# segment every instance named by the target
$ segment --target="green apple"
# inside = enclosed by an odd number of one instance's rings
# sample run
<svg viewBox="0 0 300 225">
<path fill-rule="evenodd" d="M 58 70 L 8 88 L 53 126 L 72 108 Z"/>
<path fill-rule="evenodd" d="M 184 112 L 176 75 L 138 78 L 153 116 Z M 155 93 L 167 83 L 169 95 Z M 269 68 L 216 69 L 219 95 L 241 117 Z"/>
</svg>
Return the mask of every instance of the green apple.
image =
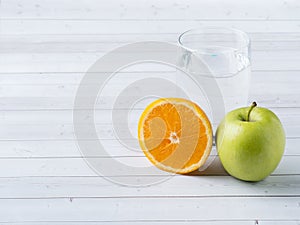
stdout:
<svg viewBox="0 0 300 225">
<path fill-rule="evenodd" d="M 282 125 L 278 117 L 271 111 L 265 108 L 257 107 L 254 101 L 251 106 L 237 109 L 228 113 L 218 127 L 216 134 L 216 144 L 219 157 L 226 171 L 232 176 L 245 181 L 258 181 L 262 180 L 271 174 L 277 167 L 282 157 L 285 147 L 285 133 Z"/>
</svg>

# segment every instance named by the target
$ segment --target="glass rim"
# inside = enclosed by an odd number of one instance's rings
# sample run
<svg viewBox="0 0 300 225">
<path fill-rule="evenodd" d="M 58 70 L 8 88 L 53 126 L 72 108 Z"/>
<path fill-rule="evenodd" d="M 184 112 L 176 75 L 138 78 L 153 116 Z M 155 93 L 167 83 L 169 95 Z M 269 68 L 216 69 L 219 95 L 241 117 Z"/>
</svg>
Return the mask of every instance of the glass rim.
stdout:
<svg viewBox="0 0 300 225">
<path fill-rule="evenodd" d="M 205 30 L 218 30 L 222 31 L 223 30 L 227 31 L 231 31 L 231 33 L 240 35 L 245 42 L 239 47 L 235 50 L 237 50 L 250 47 L 250 39 L 247 33 L 241 30 L 234 28 L 218 26 L 204 26 L 202 27 L 198 27 L 190 29 L 189 29 L 185 31 L 179 35 L 178 40 L 179 45 L 191 51 L 195 51 L 196 50 L 192 49 L 184 44 L 182 40 L 184 35 L 196 31 L 203 31 L 204 34 L 205 32 Z M 220 52 L 227 52 L 232 50 L 224 50 Z"/>
</svg>

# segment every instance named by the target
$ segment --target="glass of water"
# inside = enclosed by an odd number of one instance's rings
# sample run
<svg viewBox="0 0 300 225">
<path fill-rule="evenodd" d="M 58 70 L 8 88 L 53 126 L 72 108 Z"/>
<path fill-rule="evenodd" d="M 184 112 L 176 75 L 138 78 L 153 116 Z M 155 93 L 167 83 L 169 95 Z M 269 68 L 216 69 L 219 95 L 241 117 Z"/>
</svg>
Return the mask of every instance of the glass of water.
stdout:
<svg viewBox="0 0 300 225">
<path fill-rule="evenodd" d="M 183 48 L 183 52 L 180 57 L 180 65 L 189 73 L 195 73 L 199 76 L 207 77 L 205 79 L 214 79 L 218 87 L 221 94 L 219 97 L 223 98 L 224 106 L 225 110 L 223 114 L 228 112 L 236 108 L 247 106 L 250 81 L 250 41 L 248 35 L 242 31 L 234 29 L 221 27 L 206 27 L 189 30 L 181 34 L 178 41 Z M 200 71 L 199 67 L 195 67 L 195 58 L 205 64 L 208 69 Z M 213 119 L 213 127 L 215 129 L 222 115 L 218 120 Z"/>
</svg>

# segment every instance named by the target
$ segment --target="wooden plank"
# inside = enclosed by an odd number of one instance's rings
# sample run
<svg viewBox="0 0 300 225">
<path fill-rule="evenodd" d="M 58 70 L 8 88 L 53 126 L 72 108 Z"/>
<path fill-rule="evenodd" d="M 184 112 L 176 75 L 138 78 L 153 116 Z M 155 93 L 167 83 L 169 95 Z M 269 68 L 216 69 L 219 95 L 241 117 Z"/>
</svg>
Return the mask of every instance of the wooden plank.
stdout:
<svg viewBox="0 0 300 225">
<path fill-rule="evenodd" d="M 74 127 L 73 125 L 65 124 L 40 124 L 34 125 L 28 124 L 30 125 L 4 125 L 0 127 L 0 140 L 8 140 L 10 141 L 25 140 L 75 140 Z M 119 126 L 117 135 L 112 124 L 95 124 L 96 129 L 99 140 L 114 140 L 118 138 L 118 134 L 121 137 L 125 137 L 131 139 L 137 136 L 137 124 L 133 124 L 129 124 L 129 130 L 125 124 Z M 299 129 L 300 125 L 298 121 L 293 124 L 283 124 L 287 138 L 299 138 Z M 94 140 L 94 138 L 87 138 L 92 135 L 93 135 L 93 131 L 86 131 L 85 138 L 80 137 L 81 140 Z M 87 129 L 89 127 L 84 124 L 80 124 L 77 126 L 83 129 Z M 130 136 L 127 132 L 131 132 Z M 291 123 L 294 120 L 290 119 Z"/>
<path fill-rule="evenodd" d="M 200 224 L 207 225 L 205 224 L 214 225 L 252 225 L 256 221 L 248 220 L 241 220 L 233 221 L 229 220 L 225 221 L 224 220 L 216 221 L 209 220 L 205 221 L 204 220 L 200 221 L 198 220 L 190 221 L 192 220 L 186 221 L 188 220 L 180 221 L 168 221 L 151 220 L 147 221 L 141 221 L 143 222 L 135 221 L 74 221 L 70 222 L 62 221 L 58 221 L 54 222 L 50 221 L 41 221 L 19 222 L 14 222 L 13 224 L 28 224 L 49 225 L 47 224 L 56 225 L 74 225 L 72 224 L 79 225 L 86 225 L 84 224 L 91 225 L 106 225 L 107 223 L 111 224 L 132 225 L 154 224 L 157 225 L 172 225 L 170 224 L 179 225 L 196 224 Z M 288 221 L 283 221 L 285 225 L 286 224 L 291 225 L 295 225 L 295 220 L 294 222 Z"/>
<path fill-rule="evenodd" d="M 1 87 L 13 86 L 17 85 L 22 86 L 30 85 L 45 86 L 66 86 L 78 85 L 81 81 L 85 73 L 83 72 L 72 72 L 68 73 L 64 72 L 32 72 L 10 73 L 0 72 L 0 77 Z M 255 87 L 257 85 L 261 85 L 262 82 L 268 87 L 274 85 L 279 86 L 279 84 L 288 85 L 292 87 L 300 82 L 299 71 L 285 71 L 277 70 L 279 71 L 267 70 L 251 70 L 251 85 Z M 121 84 L 123 82 L 133 81 L 141 78 L 141 75 L 148 77 L 158 77 L 172 80 L 176 79 L 176 74 L 172 71 L 151 71 L 147 69 L 143 70 L 135 70 L 133 67 L 131 71 L 121 71 L 120 73 L 116 74 L 114 78 L 110 79 L 110 82 Z M 94 84 L 102 73 L 98 73 L 92 76 L 90 84 Z M 286 91 L 289 91 L 289 88 L 286 88 Z"/>
<path fill-rule="evenodd" d="M 13 20 L 1 19 L 1 31 L 2 35 L 27 35 L 31 34 L 42 35 L 54 35 L 61 34 L 76 35 L 87 34 L 91 35 L 100 34 L 118 34 L 122 33 L 126 34 L 145 33 L 175 33 L 179 34 L 191 28 L 202 26 L 215 26 L 230 27 L 244 30 L 246 32 L 299 32 L 300 30 L 298 25 L 298 21 L 284 21 L 280 20 L 276 21 L 271 21 L 267 20 L 261 21 L 240 21 L 236 20 L 230 21 L 219 20 L 213 21 L 193 20 L 183 21 L 185 20 L 173 21 L 164 20 L 160 21 L 152 21 L 120 20 L 112 21 L 90 20 L 37 20 L 31 19 L 25 20 L 19 19 Z"/>
<path fill-rule="evenodd" d="M 94 225 L 105 224 L 109 223 L 110 224 L 133 225 L 155 224 L 156 225 L 173 225 L 171 224 L 178 225 L 198 224 L 203 225 L 251 225 L 255 224 L 266 225 L 298 225 L 298 220 L 282 220 L 278 221 L 270 220 L 258 220 L 254 219 L 256 220 L 189 220 L 179 221 L 171 220 L 173 221 L 159 220 L 155 220 L 141 221 L 143 222 L 137 221 L 104 221 L 106 222 L 100 221 L 71 221 L 73 222 L 59 221 L 54 222 L 52 221 L 33 221 L 25 222 L 27 221 L 19 222 L 13 222 L 13 224 L 21 225 L 24 224 L 24 225 L 31 224 L 46 225 L 50 224 L 51 225 L 74 225 L 72 224 L 79 225 Z M 6 224 L 5 222 L 2 224 Z"/>
<path fill-rule="evenodd" d="M 3 73 L 0 76 L 1 87 L 0 85 L 0 97 L 33 97 L 37 96 L 42 97 L 53 97 L 57 96 L 62 97 L 71 97 L 75 96 L 78 86 L 85 74 L 83 73 L 30 73 L 26 74 L 20 73 L 13 74 Z M 271 94 L 280 96 L 285 95 L 291 95 L 300 93 L 299 89 L 300 79 L 297 75 L 299 71 L 253 71 L 251 74 L 250 91 L 250 95 L 262 95 L 262 92 L 267 95 Z M 178 74 L 174 71 L 151 71 L 147 68 L 143 71 L 136 71 L 119 73 L 110 78 L 102 91 L 102 95 L 112 96 L 116 91 L 120 93 L 120 89 L 125 87 L 139 80 L 149 78 L 158 78 L 165 79 L 174 83 L 186 90 L 187 88 L 189 94 L 192 95 L 199 94 L 199 87 L 195 86 L 195 84 L 186 74 Z M 94 87 L 102 74 L 95 73 L 87 85 Z M 140 87 L 145 89 L 146 87 Z"/>
<path fill-rule="evenodd" d="M 156 220 L 182 221 L 197 220 L 205 221 L 210 220 L 299 220 L 299 209 L 298 205 L 300 198 L 298 197 L 289 198 L 283 197 L 265 198 L 261 197 L 257 198 L 228 198 L 224 197 L 210 198 L 194 198 L 142 198 L 92 199 L 44 199 L 22 200 L 15 199 L 13 200 L 3 200 L 0 202 L 1 212 L 0 222 L 27 221 L 87 221 L 100 221 L 104 222 L 113 221 L 135 221 L 140 222 L 152 220 L 154 214 Z M 36 208 L 39 209 L 37 214 Z"/>
<path fill-rule="evenodd" d="M 13 54 L 1 53 L 0 56 L 2 59 L 0 63 L 2 73 L 18 73 L 25 72 L 23 73 L 40 72 L 69 72 L 67 73 L 79 72 L 84 73 L 99 59 L 104 55 L 104 52 L 100 53 L 33 53 L 29 54 L 25 53 L 19 53 Z M 290 70 L 300 70 L 300 66 L 296 63 L 299 61 L 300 57 L 299 51 L 252 51 L 252 70 L 273 70 L 277 71 Z M 145 63 L 140 63 L 129 68 L 137 71 L 137 67 L 145 66 Z M 161 71 L 169 71 L 173 69 L 173 67 L 167 66 L 162 66 Z M 155 70 L 148 66 L 147 70 L 152 71 Z M 14 66 L 18 63 L 18 67 Z M 158 66 L 153 64 L 153 67 Z"/>
<path fill-rule="evenodd" d="M 22 159 L 35 158 L 78 158 L 82 156 L 78 148 L 77 142 L 74 140 L 31 140 L 5 141 L 1 140 L 0 143 L 0 149 L 4 149 L 0 153 L 0 158 L 18 158 Z M 144 154 L 139 150 L 137 140 L 133 139 L 134 140 L 126 140 L 126 144 L 130 146 L 130 148 L 125 146 L 117 140 L 101 140 L 102 145 L 107 149 L 109 149 L 109 155 L 113 157 L 126 157 L 131 156 L 140 157 L 144 157 Z M 300 138 L 294 139 L 286 139 L 286 146 L 284 154 L 288 156 L 291 155 L 295 155 L 299 156 L 300 154 L 299 150 L 300 146 Z M 97 155 L 93 154 L 87 155 L 88 157 L 103 156 L 100 152 Z M 87 140 L 86 143 L 96 143 L 96 140 Z M 216 154 L 215 150 L 213 150 L 212 155 Z M 133 148 L 136 146 L 138 148 Z"/>
<path fill-rule="evenodd" d="M 0 75 L 1 86 L 0 93 L 2 97 L 9 97 L 20 96 L 24 97 L 37 95 L 40 96 L 50 97 L 60 95 L 61 97 L 74 96 L 83 76 L 84 78 L 84 73 L 29 73 L 25 74 L 19 73 L 8 74 L 10 73 L 4 73 Z M 280 95 L 285 94 L 298 94 L 299 92 L 298 86 L 300 82 L 300 78 L 297 77 L 298 71 L 251 71 L 250 94 L 254 95 L 258 92 L 266 91 L 266 94 L 272 93 Z M 136 71 L 119 73 L 110 78 L 102 91 L 102 95 L 110 95 L 117 90 L 119 93 L 121 87 L 127 86 L 139 80 L 149 78 L 158 78 L 170 81 L 185 89 L 189 88 L 189 94 L 197 93 L 199 90 L 193 81 L 186 75 L 182 73 L 176 75 L 175 71 Z M 95 87 L 96 83 L 102 75 L 101 73 L 95 73 L 88 82 L 91 87 Z"/>
<path fill-rule="evenodd" d="M 84 159 L 80 158 L 27 158 L 23 159 L 17 158 L 18 159 L 10 158 L 2 158 L 0 161 L 0 177 L 11 177 L 34 176 L 93 176 L 97 175 L 86 163 Z M 153 165 L 144 157 L 114 157 L 113 159 L 117 161 L 131 169 L 136 168 L 134 171 L 121 170 L 124 168 L 113 168 L 109 171 L 105 172 L 102 176 L 119 176 L 127 179 L 130 174 L 137 176 L 144 175 L 146 180 L 147 180 L 150 175 L 161 175 L 160 171 L 156 170 L 150 171 L 139 170 L 138 167 L 148 167 Z M 300 175 L 299 156 L 283 156 L 282 161 L 274 172 L 273 175 Z M 220 162 L 217 156 L 212 164 L 203 172 L 195 173 L 196 176 L 201 175 L 226 175 L 226 174 L 220 163 Z M 94 158 L 104 165 L 111 163 L 112 159 L 110 158 L 99 158 Z M 166 174 L 167 178 L 171 174 Z"/>
<path fill-rule="evenodd" d="M 16 110 L 26 111 L 35 110 L 39 111 L 43 110 L 47 110 L 51 111 L 56 110 L 71 110 L 74 105 L 74 97 L 18 97 L 2 97 L 0 100 L 0 111 L 7 111 Z M 300 96 L 297 94 L 291 95 L 287 94 L 278 96 L 278 95 L 270 95 L 262 96 L 258 94 L 249 97 L 249 103 L 255 100 L 262 106 L 269 108 L 285 108 L 283 107 L 292 108 L 298 108 L 300 105 Z M 112 105 L 115 101 L 115 97 L 108 96 L 101 98 L 102 102 L 100 102 L 95 105 L 95 109 L 112 109 Z M 128 102 L 118 105 L 118 109 L 128 109 Z M 198 101 L 196 97 L 200 96 L 191 96 L 193 101 Z M 139 107 L 140 109 L 145 107 L 145 104 L 140 104 Z M 86 107 L 82 107 L 82 109 L 86 109 Z"/>
<path fill-rule="evenodd" d="M 52 109 L 56 109 L 59 103 L 64 104 L 63 109 L 72 109 L 78 88 L 78 85 L 69 85 L 65 84 L 59 85 L 21 85 L 15 84 L 17 85 L 7 85 L 0 87 L 0 104 L 1 102 L 0 110 L 15 110 L 22 109 L 33 110 L 36 108 L 31 108 L 30 104 L 38 108 L 40 103 L 40 105 L 45 105 L 45 108 L 40 106 L 41 109 L 49 109 L 46 105 L 53 101 L 57 100 L 56 104 L 53 102 Z M 283 106 L 288 107 L 299 107 L 300 104 L 296 97 L 300 96 L 299 83 L 273 83 L 270 80 L 270 84 L 262 83 L 251 84 L 248 100 L 251 101 L 257 101 L 261 106 L 272 107 L 274 108 Z M 95 109 L 111 109 L 114 107 L 117 109 L 122 109 L 132 107 L 135 109 L 143 109 L 148 104 L 155 99 L 154 97 L 140 101 L 136 106 L 131 106 L 129 102 L 121 102 L 120 104 L 113 106 L 117 98 L 122 95 L 122 90 L 119 84 L 111 82 L 106 84 L 105 88 L 101 90 L 101 94 L 95 103 Z M 183 89 L 190 99 L 201 104 L 207 104 L 201 98 L 202 94 L 200 88 L 190 81 L 193 86 L 188 87 L 188 83 L 173 82 Z M 172 88 L 160 92 L 165 96 L 180 97 L 175 89 L 170 89 Z M 136 88 L 135 95 L 138 96 L 138 91 L 153 90 L 153 87 L 147 87 L 141 86 Z M 124 80 L 123 83 L 125 87 L 129 86 L 136 81 Z M 89 93 L 87 90 L 82 97 L 84 98 L 88 98 Z M 24 102 L 19 105 L 17 104 L 18 100 Z M 98 86 L 91 85 L 93 88 Z M 12 104 L 16 102 L 15 106 Z M 168 81 L 172 82 L 169 78 Z M 48 100 L 51 102 L 46 102 Z"/>
<path fill-rule="evenodd" d="M 45 121 L 38 123 L 3 124 L 0 128 L 0 140 L 75 140 L 74 127 L 71 121 L 61 122 L 51 122 L 51 117 L 48 122 Z M 128 127 L 126 123 L 122 124 L 118 127 L 118 134 L 114 131 L 114 126 L 111 119 L 105 123 L 100 121 L 104 118 L 110 118 L 111 112 L 108 110 L 97 113 L 95 120 L 101 120 L 95 123 L 97 133 L 99 139 L 104 140 L 110 139 L 109 140 L 118 138 L 118 136 L 125 137 L 131 139 L 137 136 L 137 128 L 139 116 L 142 112 L 138 110 L 138 116 L 132 116 L 135 114 L 130 114 L 133 119 L 128 121 Z M 300 125 L 299 120 L 299 114 L 295 116 L 280 117 L 287 136 L 289 138 L 299 138 L 299 132 Z M 77 127 L 88 128 L 88 124 L 85 124 L 85 121 L 82 121 Z M 53 114 L 61 115 L 61 112 L 57 114 L 58 113 L 53 112 Z M 69 111 L 68 115 L 72 118 L 72 115 Z M 102 116 L 107 113 L 109 116 Z M 88 138 L 88 130 L 86 134 Z M 131 132 L 130 136 L 127 132 Z M 92 134 L 92 131 L 89 132 Z"/>
<path fill-rule="evenodd" d="M 34 111 L 26 110 L 24 111 L 0 111 L 0 123 L 2 126 L 9 125 L 21 126 L 28 125 L 73 125 L 73 110 L 50 110 Z M 300 108 L 270 108 L 281 120 L 284 125 L 297 124 L 300 119 Z M 124 113 L 128 113 L 130 118 L 128 118 L 128 123 L 132 125 L 137 125 L 140 116 L 145 108 L 129 108 L 127 109 L 117 109 L 113 111 L 114 115 L 114 119 L 118 121 L 122 118 Z M 109 125 L 113 123 L 112 114 L 112 110 L 95 110 L 94 113 L 95 120 L 95 124 L 100 125 Z M 81 110 L 82 113 L 89 113 L 85 110 Z M 83 125 L 86 121 L 82 121 Z M 259 106 L 264 107 L 263 104 Z"/>
<path fill-rule="evenodd" d="M 74 100 L 78 89 L 78 85 L 68 84 L 56 84 L 52 85 L 48 84 L 44 85 L 45 84 L 36 85 L 33 80 L 31 84 L 24 85 L 22 84 L 18 84 L 4 85 L 0 86 L 0 95 L 3 99 L 8 98 L 26 98 L 24 99 L 33 98 L 55 98 L 70 99 Z M 299 96 L 300 94 L 299 86 L 300 82 L 297 81 L 288 83 L 288 82 L 283 83 L 279 81 L 264 79 L 265 81 L 248 84 L 251 88 L 249 91 L 249 98 L 250 100 L 258 98 L 263 101 L 265 101 L 273 97 L 278 99 L 277 103 L 280 103 L 280 98 L 285 99 L 289 96 Z M 122 79 L 121 79 L 115 79 L 108 82 L 103 89 L 99 87 L 101 91 L 100 100 L 96 100 L 96 104 L 101 110 L 101 105 L 105 108 L 112 107 L 112 105 L 118 96 L 122 94 L 122 89 L 129 86 L 140 79 Z M 184 83 L 185 79 L 176 80 L 161 76 L 161 78 L 157 77 L 156 78 L 164 79 L 177 85 L 185 91 L 189 95 L 191 99 L 198 100 L 197 96 L 201 95 L 201 90 L 193 81 L 189 80 L 189 83 Z M 175 90 L 170 88 L 170 89 L 164 91 L 164 96 L 176 96 Z M 150 87 L 141 86 L 136 88 L 143 90 L 154 88 Z M 83 91 L 84 97 L 90 96 L 89 95 L 88 87 L 84 93 Z M 97 88 L 96 84 L 90 84 L 90 87 Z M 155 77 L 150 76 L 148 78 L 153 78 Z M 123 83 L 123 88 L 122 88 L 121 83 Z M 145 77 L 141 79 L 147 79 Z M 138 92 L 135 93 L 137 96 Z M 191 84 L 189 89 L 189 84 Z"/>
<path fill-rule="evenodd" d="M 278 221 L 270 220 L 269 221 L 263 220 L 227 220 L 226 221 L 222 220 L 216 221 L 218 220 L 190 220 L 178 221 L 172 220 L 174 221 L 170 221 L 162 220 L 164 221 L 154 220 L 150 220 L 148 221 L 141 221 L 143 222 L 135 221 L 108 221 L 110 222 L 104 221 L 106 222 L 100 221 L 71 221 L 73 222 L 59 221 L 54 222 L 48 221 L 41 221 L 19 222 L 14 222 L 14 224 L 22 224 L 26 225 L 28 224 L 49 225 L 47 224 L 56 225 L 74 225 L 72 224 L 79 225 L 97 225 L 107 223 L 111 224 L 132 225 L 132 224 L 137 225 L 149 224 L 162 225 L 173 225 L 171 224 L 178 225 L 198 224 L 203 225 L 251 225 L 255 224 L 270 225 L 298 225 L 298 220 L 282 220 Z"/>
<path fill-rule="evenodd" d="M 48 1 L 37 0 L 33 1 L 29 0 L 24 1 L 20 0 L 2 0 L 2 9 L 1 18 L 20 18 L 25 19 L 29 18 L 42 19 L 88 19 L 111 20 L 140 20 L 144 19 L 157 20 L 196 20 L 194 19 L 213 20 L 219 19 L 226 20 L 293 20 L 300 19 L 298 11 L 299 2 L 290 0 L 286 1 L 282 0 L 269 0 L 262 2 L 257 1 L 247 2 L 243 4 L 237 4 L 232 0 L 228 0 L 224 1 L 220 0 L 206 1 L 205 2 L 199 1 L 185 0 L 173 1 L 169 0 L 165 1 L 154 0 L 150 2 L 145 0 L 137 2 L 123 1 L 106 2 L 102 0 L 101 4 L 94 0 L 77 0 L 75 4 L 72 0 L 65 0 L 61 1 L 57 0 Z"/>
<path fill-rule="evenodd" d="M 74 225 L 72 224 L 79 225 L 86 225 L 84 224 L 90 225 L 111 224 L 132 225 L 154 224 L 157 225 L 173 225 L 171 224 L 177 225 L 198 224 L 205 225 L 209 224 L 210 225 L 252 225 L 256 221 L 248 220 L 238 220 L 234 221 L 230 220 L 225 221 L 223 220 L 218 221 L 208 220 L 207 221 L 203 220 L 196 220 L 190 221 L 192 220 L 186 221 L 188 220 L 180 221 L 170 221 L 162 220 L 164 221 L 156 220 L 150 220 L 148 221 L 141 221 L 143 222 L 137 221 L 74 221 L 70 222 L 62 221 L 41 221 L 17 222 L 13 222 L 13 224 L 20 225 L 25 224 L 23 225 L 31 224 L 46 225 L 50 224 L 51 225 Z M 294 225 L 295 225 L 295 220 L 294 222 L 288 221 L 282 221 L 286 223 L 283 224 Z M 3 224 L 7 224 L 5 221 Z"/>
<path fill-rule="evenodd" d="M 74 225 L 96 225 L 107 224 L 136 225 L 152 224 L 159 225 L 173 225 L 171 224 L 178 225 L 198 224 L 209 225 L 253 225 L 254 222 L 255 224 L 255 220 L 234 220 L 236 221 L 228 220 L 227 221 L 221 220 L 218 221 L 214 220 L 195 220 L 174 221 L 176 220 L 168 221 L 164 220 L 160 221 L 161 220 L 157 220 L 141 221 L 143 222 L 137 221 L 101 221 L 97 220 L 99 221 L 73 221 L 69 222 L 63 221 L 29 221 L 17 222 L 13 222 L 14 225 L 22 225 L 22 224 L 26 225 L 31 224 L 36 225 Z M 285 224 L 291 225 L 295 225 L 295 221 L 281 221 Z M 274 224 L 277 224 L 276 221 L 272 221 L 270 222 L 275 222 Z M 5 221 L 3 224 L 7 224 Z"/>
<path fill-rule="evenodd" d="M 17 222 L 13 222 L 13 224 L 25 224 L 23 225 L 29 224 L 48 225 L 46 224 L 57 225 L 74 225 L 72 224 L 78 225 L 82 225 L 86 224 L 91 225 L 97 225 L 107 223 L 111 224 L 132 225 L 132 224 L 137 225 L 149 224 L 162 225 L 169 225 L 173 224 L 178 225 L 197 224 L 206 225 L 206 224 L 211 225 L 251 225 L 255 224 L 270 225 L 284 225 L 298 225 L 298 220 L 282 220 L 278 221 L 270 220 L 269 221 L 263 220 L 225 220 L 227 221 L 221 220 L 218 221 L 214 220 L 194 220 L 174 221 L 170 221 L 162 220 L 164 221 L 154 220 L 150 220 L 148 221 L 139 222 L 137 221 L 108 221 L 110 222 L 104 221 L 106 222 L 100 221 L 74 221 L 70 222 L 62 221 L 58 221 L 54 222 L 50 221 L 41 221 Z M 5 221 L 3 224 L 7 224 Z"/>
<path fill-rule="evenodd" d="M 257 221 L 257 224 L 262 225 L 284 225 L 282 224 L 291 225 L 297 225 L 298 222 L 299 224 L 299 220 L 291 220 L 289 221 Z"/>
<path fill-rule="evenodd" d="M 156 33 L 146 34 L 141 33 L 135 34 L 122 34 L 111 35 L 104 34 L 88 35 L 83 34 L 81 35 L 25 35 L 0 35 L 0 47 L 1 53 L 36 53 L 75 52 L 105 52 L 125 44 L 134 42 L 151 40 L 154 41 L 159 41 L 176 42 L 179 35 L 176 33 L 162 33 L 154 34 Z M 299 51 L 300 47 L 300 33 L 284 33 L 280 32 L 264 33 L 254 33 L 252 32 L 248 34 L 251 40 L 251 51 L 285 51 L 289 50 L 294 51 Z"/>
<path fill-rule="evenodd" d="M 6 150 L 0 152 L 0 158 L 21 158 L 25 159 L 32 158 L 81 158 L 82 156 L 76 140 L 34 140 L 32 141 L 25 140 L 21 141 L 0 141 L 0 148 Z M 135 138 L 131 140 L 126 140 L 126 143 L 115 140 L 101 140 L 101 144 L 107 149 L 109 149 L 108 154 L 112 157 L 144 157 L 143 153 L 139 147 L 138 142 Z M 299 153 L 294 151 L 294 148 L 287 148 L 286 155 L 296 155 Z M 89 154 L 85 156 L 89 157 L 101 157 L 106 156 L 100 152 L 96 154 Z M 86 140 L 85 143 L 97 145 L 97 140 Z M 300 140 L 296 139 L 291 139 L 296 141 L 297 144 Z M 296 147 L 300 145 L 296 145 L 295 149 Z"/>
<path fill-rule="evenodd" d="M 29 177 L 7 178 L 0 178 L 1 186 L 0 199 L 27 199 L 50 198 L 100 198 L 149 197 L 168 197 L 172 198 L 177 197 L 251 197 L 300 196 L 300 176 L 270 176 L 263 181 L 256 183 L 251 183 L 240 181 L 229 176 L 190 176 L 176 175 L 164 180 L 157 184 L 153 184 L 146 187 L 127 187 L 110 182 L 99 177 Z M 136 179 L 143 179 L 143 177 L 136 176 Z"/>
<path fill-rule="evenodd" d="M 33 158 L 78 158 L 82 156 L 78 148 L 77 142 L 74 140 L 33 140 L 5 141 L 1 140 L 0 143 L 0 149 L 4 149 L 0 153 L 0 158 L 26 158 L 24 159 Z M 127 157 L 129 156 L 144 157 L 144 154 L 138 149 L 131 149 L 134 146 L 138 146 L 137 140 L 128 140 L 125 142 L 131 146 L 133 146 L 129 149 L 117 140 L 101 140 L 102 145 L 108 149 L 109 149 L 109 155 L 113 157 Z M 300 138 L 294 139 L 287 139 L 286 142 L 285 155 L 295 155 L 299 156 L 300 154 L 299 150 L 300 146 Z M 104 156 L 100 152 L 96 155 L 86 155 L 89 157 L 100 156 Z M 86 143 L 96 143 L 96 140 L 87 140 Z M 212 155 L 216 154 L 214 149 Z"/>
</svg>

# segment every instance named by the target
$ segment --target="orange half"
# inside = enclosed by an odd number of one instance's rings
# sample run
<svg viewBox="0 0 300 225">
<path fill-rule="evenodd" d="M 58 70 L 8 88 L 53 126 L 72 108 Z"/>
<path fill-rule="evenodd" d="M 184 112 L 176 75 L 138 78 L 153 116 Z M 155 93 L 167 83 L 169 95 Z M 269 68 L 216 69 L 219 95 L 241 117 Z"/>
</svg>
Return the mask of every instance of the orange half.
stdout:
<svg viewBox="0 0 300 225">
<path fill-rule="evenodd" d="M 138 128 L 138 137 L 140 146 L 147 158 L 157 167 L 168 172 L 184 174 L 196 170 L 204 164 L 208 157 L 212 148 L 212 132 L 211 123 L 202 109 L 196 104 L 186 99 L 174 98 L 161 98 L 148 105 L 142 114 L 139 121 Z"/>
</svg>

